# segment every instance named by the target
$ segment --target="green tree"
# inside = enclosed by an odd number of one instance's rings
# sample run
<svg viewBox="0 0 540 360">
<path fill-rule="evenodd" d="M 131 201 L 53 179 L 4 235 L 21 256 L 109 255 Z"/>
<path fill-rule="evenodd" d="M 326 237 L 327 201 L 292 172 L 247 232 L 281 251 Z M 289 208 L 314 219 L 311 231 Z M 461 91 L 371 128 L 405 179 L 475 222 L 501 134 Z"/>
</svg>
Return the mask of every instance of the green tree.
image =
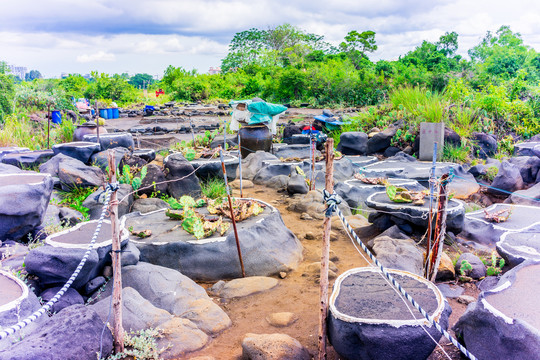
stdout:
<svg viewBox="0 0 540 360">
<path fill-rule="evenodd" d="M 480 71 L 484 71 L 489 75 L 499 76 L 503 78 L 510 78 L 515 76 L 519 70 L 523 68 L 526 64 L 527 59 L 533 60 L 536 53 L 524 44 L 520 34 L 512 32 L 509 26 L 501 26 L 494 34 L 489 31 L 479 44 L 468 51 L 471 59 L 480 65 Z"/>
<path fill-rule="evenodd" d="M 244 31 L 236 33 L 229 45 L 229 51 L 226 57 L 222 61 L 221 67 L 223 72 L 233 71 L 254 64 L 263 64 L 285 66 L 297 61 L 314 50 L 322 50 L 328 48 L 328 44 L 324 42 L 323 37 L 319 35 L 308 33 L 290 24 L 284 24 L 266 30 L 262 30 L 254 28 Z"/>
<path fill-rule="evenodd" d="M 41 79 L 42 77 L 41 73 L 37 70 L 30 70 L 29 72 L 25 74 L 25 81 L 31 81 L 35 79 Z"/>
<path fill-rule="evenodd" d="M 153 76 L 146 73 L 138 73 L 129 79 L 128 83 L 132 85 L 137 88 L 149 88 L 147 87 L 155 82 L 153 78 Z"/>
<path fill-rule="evenodd" d="M 458 34 L 454 31 L 452 32 L 447 32 L 441 36 L 439 40 L 436 44 L 437 46 L 437 50 L 443 53 L 446 57 L 450 57 L 454 56 L 458 48 Z"/>
<path fill-rule="evenodd" d="M 4 122 L 5 115 L 11 114 L 12 110 L 12 103 L 14 95 L 14 84 L 13 77 L 8 74 L 9 70 L 5 62 L 0 62 L 0 121 Z"/>
<path fill-rule="evenodd" d="M 59 85 L 67 94 L 76 98 L 84 97 L 84 94 L 88 87 L 88 82 L 82 75 L 78 74 L 69 74 L 68 76 L 60 80 Z"/>
<path fill-rule="evenodd" d="M 351 61 L 355 66 L 358 70 L 360 68 L 361 60 L 365 58 L 367 59 L 367 52 L 372 52 L 376 51 L 378 47 L 376 44 L 375 37 L 376 33 L 370 30 L 360 33 L 356 30 L 352 30 L 346 35 L 344 39 L 345 41 L 340 44 L 340 49 L 345 52 Z"/>
</svg>

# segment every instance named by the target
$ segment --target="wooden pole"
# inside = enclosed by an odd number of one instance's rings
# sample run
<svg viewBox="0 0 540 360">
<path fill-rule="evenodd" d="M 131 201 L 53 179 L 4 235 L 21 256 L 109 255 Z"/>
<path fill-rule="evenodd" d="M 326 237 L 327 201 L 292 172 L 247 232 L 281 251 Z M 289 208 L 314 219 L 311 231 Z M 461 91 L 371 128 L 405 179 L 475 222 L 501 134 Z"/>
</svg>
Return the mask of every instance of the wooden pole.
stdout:
<svg viewBox="0 0 540 360">
<path fill-rule="evenodd" d="M 238 255 L 242 273 L 242 277 L 246 277 L 245 271 L 239 239 L 236 224 L 233 208 L 232 202 L 229 189 L 226 170 L 224 162 L 223 151 L 220 147 L 219 153 L 220 151 L 220 156 L 223 174 L 224 174 L 224 179 L 226 188 L 229 207 L 231 214 L 231 218 L 235 237 Z"/>
<path fill-rule="evenodd" d="M 427 280 L 429 278 L 429 274 L 428 270 L 429 264 L 429 260 L 431 257 L 432 235 L 433 219 L 433 207 L 434 187 L 435 171 L 436 167 L 437 151 L 437 142 L 434 142 L 431 173 L 429 179 L 430 193 L 429 202 L 428 225 L 428 232 L 427 239 L 426 254 L 424 270 L 424 276 Z"/>
<path fill-rule="evenodd" d="M 448 174 L 444 174 L 440 179 L 441 183 L 439 187 L 439 198 L 438 209 L 434 231 L 433 242 L 433 249 L 431 253 L 429 272 L 430 276 L 429 278 L 433 283 L 436 278 L 444 244 L 444 239 L 446 231 L 447 203 L 448 198 L 447 196 Z"/>
<path fill-rule="evenodd" d="M 123 352 L 124 350 L 124 331 L 122 323 L 122 295 L 121 260 L 121 248 L 118 223 L 118 204 L 116 190 L 111 194 L 110 203 L 110 218 L 112 229 L 112 253 L 113 279 L 113 287 L 114 287 L 112 307 L 113 307 L 113 328 L 114 348 L 116 353 Z M 116 167 L 114 157 L 114 150 L 109 150 L 108 154 L 109 176 L 111 184 L 116 182 Z"/>
<path fill-rule="evenodd" d="M 325 217 L 323 224 L 323 238 L 321 259 L 320 282 L 320 311 L 319 324 L 318 341 L 319 359 L 322 360 L 327 358 L 326 347 L 326 338 L 327 326 L 326 322 L 328 307 L 328 285 L 329 255 L 330 241 L 331 221 L 331 217 Z M 326 189 L 331 195 L 333 192 L 333 180 L 334 140 L 330 138 L 326 142 L 325 146 L 326 154 L 326 170 L 325 183 Z"/>
<path fill-rule="evenodd" d="M 47 148 L 50 149 L 50 122 L 51 118 L 50 105 L 47 105 L 47 114 L 48 112 L 47 119 Z"/>
</svg>

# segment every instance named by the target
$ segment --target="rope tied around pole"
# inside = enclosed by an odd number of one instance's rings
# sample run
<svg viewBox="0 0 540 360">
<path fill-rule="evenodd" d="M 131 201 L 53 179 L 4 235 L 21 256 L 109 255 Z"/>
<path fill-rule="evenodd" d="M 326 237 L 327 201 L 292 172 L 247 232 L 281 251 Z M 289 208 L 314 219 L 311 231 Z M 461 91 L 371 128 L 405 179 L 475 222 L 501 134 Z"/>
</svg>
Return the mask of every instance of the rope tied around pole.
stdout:
<svg viewBox="0 0 540 360">
<path fill-rule="evenodd" d="M 323 201 L 327 206 L 326 210 L 325 211 L 325 216 L 327 217 L 331 217 L 334 212 L 336 211 L 337 207 L 341 202 L 341 200 L 335 192 L 331 194 L 325 189 L 323 189 Z"/>
</svg>

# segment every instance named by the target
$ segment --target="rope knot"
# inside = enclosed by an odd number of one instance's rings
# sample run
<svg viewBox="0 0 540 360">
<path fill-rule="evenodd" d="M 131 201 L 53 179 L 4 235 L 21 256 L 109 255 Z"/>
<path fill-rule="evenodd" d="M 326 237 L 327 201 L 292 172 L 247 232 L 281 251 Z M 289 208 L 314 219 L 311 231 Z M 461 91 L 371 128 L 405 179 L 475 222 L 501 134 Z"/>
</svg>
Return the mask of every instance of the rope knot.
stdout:
<svg viewBox="0 0 540 360">
<path fill-rule="evenodd" d="M 325 188 L 323 191 L 323 200 L 327 207 L 325 214 L 326 217 L 331 217 L 333 212 L 337 209 L 337 205 L 341 203 L 341 200 L 335 192 L 331 195 Z"/>
<path fill-rule="evenodd" d="M 118 190 L 119 188 L 119 183 L 117 182 L 113 183 L 109 183 L 106 185 L 107 189 L 113 192 Z"/>
</svg>

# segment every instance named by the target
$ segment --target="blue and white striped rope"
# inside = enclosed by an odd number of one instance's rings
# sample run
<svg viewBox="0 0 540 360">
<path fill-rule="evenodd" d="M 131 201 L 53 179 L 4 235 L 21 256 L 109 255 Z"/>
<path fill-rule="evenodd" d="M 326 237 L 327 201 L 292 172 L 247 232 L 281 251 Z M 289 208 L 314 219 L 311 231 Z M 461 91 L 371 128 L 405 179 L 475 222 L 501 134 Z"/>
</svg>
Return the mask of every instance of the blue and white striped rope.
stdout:
<svg viewBox="0 0 540 360">
<path fill-rule="evenodd" d="M 323 195 L 328 209 L 332 209 L 338 215 L 348 231 L 355 240 L 361 247 L 362 249 L 378 267 L 383 274 L 402 295 L 442 334 L 450 341 L 467 357 L 472 360 L 477 360 L 477 358 L 472 354 L 462 345 L 436 322 L 403 288 L 378 260 L 364 244 L 348 223 L 340 209 L 337 206 L 333 198 L 336 194 L 328 195 L 323 192 Z"/>
<path fill-rule="evenodd" d="M 94 234 L 83 257 L 75 270 L 71 276 L 61 289 L 57 292 L 55 296 L 39 309 L 25 319 L 7 328 L 0 332 L 0 340 L 4 339 L 25 327 L 39 318 L 53 306 L 64 294 L 76 279 L 85 264 L 96 241 L 102 225 L 102 223 L 106 214 L 111 194 L 114 190 L 112 189 L 117 189 L 117 184 L 107 184 L 106 196 L 102 211 Z"/>
</svg>

